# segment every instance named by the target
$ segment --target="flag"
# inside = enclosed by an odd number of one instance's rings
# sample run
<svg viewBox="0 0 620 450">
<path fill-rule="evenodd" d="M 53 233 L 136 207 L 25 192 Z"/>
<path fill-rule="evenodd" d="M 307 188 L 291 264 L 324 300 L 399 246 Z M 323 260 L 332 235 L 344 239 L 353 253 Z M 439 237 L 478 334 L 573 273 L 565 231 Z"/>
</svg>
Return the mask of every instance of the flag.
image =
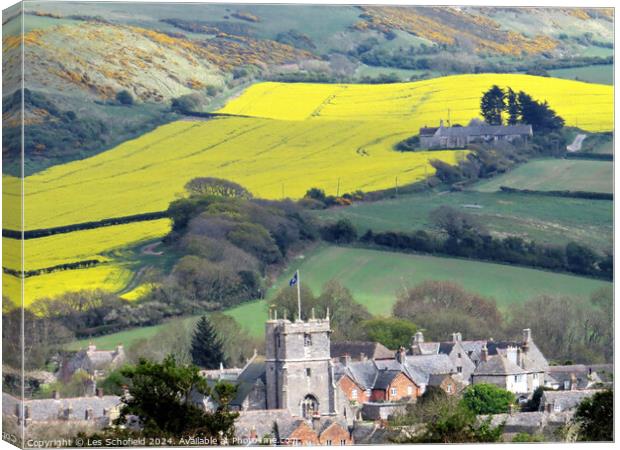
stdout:
<svg viewBox="0 0 620 450">
<path fill-rule="evenodd" d="M 294 275 L 289 282 L 289 286 L 291 287 L 297 284 L 298 280 L 298 274 L 296 271 Z"/>
</svg>

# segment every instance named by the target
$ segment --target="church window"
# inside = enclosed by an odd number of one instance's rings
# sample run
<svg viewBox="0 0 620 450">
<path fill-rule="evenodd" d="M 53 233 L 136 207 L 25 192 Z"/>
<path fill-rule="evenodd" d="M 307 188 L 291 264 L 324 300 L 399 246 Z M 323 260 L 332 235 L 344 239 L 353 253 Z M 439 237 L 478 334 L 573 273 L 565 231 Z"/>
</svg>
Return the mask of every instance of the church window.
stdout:
<svg viewBox="0 0 620 450">
<path fill-rule="evenodd" d="M 305 334 L 304 335 L 304 346 L 311 346 L 312 344 L 312 335 L 308 333 L 307 333 Z"/>
</svg>

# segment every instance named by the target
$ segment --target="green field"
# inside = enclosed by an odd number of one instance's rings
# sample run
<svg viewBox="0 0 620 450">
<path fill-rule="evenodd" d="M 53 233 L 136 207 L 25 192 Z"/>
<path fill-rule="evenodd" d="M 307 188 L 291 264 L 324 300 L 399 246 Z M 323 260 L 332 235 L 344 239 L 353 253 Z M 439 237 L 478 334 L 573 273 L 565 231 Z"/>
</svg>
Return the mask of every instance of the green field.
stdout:
<svg viewBox="0 0 620 450">
<path fill-rule="evenodd" d="M 613 193 L 613 163 L 605 161 L 541 159 L 528 162 L 507 173 L 479 183 L 473 188 L 479 191 L 486 192 L 498 191 L 502 185 L 513 188 L 544 191 L 561 190 Z"/>
<path fill-rule="evenodd" d="M 613 235 L 613 205 L 611 201 L 534 196 L 523 194 L 508 194 L 501 192 L 484 192 L 467 191 L 463 192 L 433 192 L 405 195 L 375 202 L 358 202 L 350 206 L 316 211 L 315 214 L 321 222 L 331 222 L 343 218 L 350 219 L 361 235 L 369 229 L 376 231 L 393 231 L 410 232 L 420 229 L 429 230 L 433 225 L 429 216 L 432 211 L 441 206 L 449 206 L 478 217 L 487 229 L 496 236 L 515 235 L 542 243 L 561 245 L 574 241 L 587 245 L 600 251 L 611 250 Z"/>
<path fill-rule="evenodd" d="M 324 283 L 334 278 L 351 290 L 355 299 L 366 306 L 372 314 L 389 315 L 396 298 L 396 292 L 404 287 L 408 287 L 425 280 L 450 280 L 461 284 L 467 289 L 496 299 L 500 307 L 504 308 L 515 302 L 522 302 L 540 294 L 588 295 L 595 290 L 610 283 L 581 277 L 526 268 L 468 260 L 398 253 L 365 249 L 338 247 L 321 247 L 307 255 L 297 263 L 291 263 L 289 269 L 282 274 L 275 286 L 285 287 L 289 278 L 298 267 L 300 269 L 302 282 L 307 283 L 317 294 Z"/>
<path fill-rule="evenodd" d="M 604 281 L 519 267 L 467 260 L 388 252 L 364 249 L 337 247 L 319 247 L 291 263 L 288 269 L 278 278 L 267 297 L 273 297 L 281 288 L 285 288 L 294 271 L 299 269 L 303 283 L 307 283 L 316 295 L 327 280 L 336 279 L 349 289 L 356 300 L 367 307 L 372 314 L 390 315 L 397 291 L 426 280 L 448 280 L 461 284 L 467 289 L 495 299 L 504 311 L 510 304 L 525 301 L 540 294 L 582 296 L 588 296 L 597 289 L 610 284 Z M 225 311 L 253 336 L 260 337 L 264 332 L 264 324 L 267 319 L 267 300 L 249 302 Z M 68 348 L 74 350 L 85 347 L 90 341 L 102 348 L 114 348 L 119 342 L 128 347 L 139 340 L 153 337 L 165 324 L 134 329 L 90 339 L 73 342 Z M 195 317 L 174 320 L 195 320 Z"/>
<path fill-rule="evenodd" d="M 612 154 L 614 153 L 614 141 L 612 133 L 597 133 L 593 134 L 589 134 L 583 142 L 582 145 L 581 152 L 591 153 Z"/>
<path fill-rule="evenodd" d="M 593 65 L 581 67 L 570 68 L 549 70 L 549 74 L 553 77 L 567 79 L 603 84 L 614 85 L 614 69 L 612 64 L 608 65 Z M 607 54 L 603 55 L 591 55 L 594 56 L 607 56 Z"/>
<path fill-rule="evenodd" d="M 193 316 L 174 319 L 158 325 L 134 328 L 128 330 L 92 338 L 78 340 L 73 342 L 67 346 L 67 350 L 78 350 L 85 347 L 91 342 L 96 345 L 98 349 L 113 349 L 121 342 L 127 349 L 139 340 L 152 338 L 165 327 L 172 323 L 180 322 L 189 323 L 196 321 L 201 315 Z M 267 312 L 266 303 L 264 300 L 248 302 L 223 312 L 232 317 L 246 329 L 252 336 L 262 336 L 265 328 L 264 324 L 267 319 Z"/>
</svg>

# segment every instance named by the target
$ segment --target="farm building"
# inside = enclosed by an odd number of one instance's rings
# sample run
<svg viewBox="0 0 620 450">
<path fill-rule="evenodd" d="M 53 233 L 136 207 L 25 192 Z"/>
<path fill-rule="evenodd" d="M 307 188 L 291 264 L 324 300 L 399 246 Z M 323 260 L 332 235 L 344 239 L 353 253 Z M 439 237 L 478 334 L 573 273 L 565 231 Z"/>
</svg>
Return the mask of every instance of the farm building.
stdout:
<svg viewBox="0 0 620 450">
<path fill-rule="evenodd" d="M 420 128 L 419 136 L 420 140 L 420 147 L 424 149 L 447 149 L 464 148 L 468 145 L 475 142 L 495 142 L 502 141 L 513 142 L 517 140 L 527 141 L 533 134 L 531 125 L 498 125 L 474 124 L 467 126 L 451 126 L 445 127 L 441 119 L 439 127 L 424 127 Z"/>
</svg>

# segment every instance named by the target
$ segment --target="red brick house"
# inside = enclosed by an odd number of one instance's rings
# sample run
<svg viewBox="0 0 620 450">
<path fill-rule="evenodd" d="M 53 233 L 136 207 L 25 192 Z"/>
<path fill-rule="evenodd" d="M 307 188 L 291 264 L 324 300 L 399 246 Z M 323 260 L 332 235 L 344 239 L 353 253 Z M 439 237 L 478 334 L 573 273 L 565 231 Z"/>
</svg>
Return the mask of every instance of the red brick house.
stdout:
<svg viewBox="0 0 620 450">
<path fill-rule="evenodd" d="M 340 388 L 346 397 L 349 401 L 354 402 L 361 404 L 371 400 L 371 389 L 366 389 L 359 384 L 354 381 L 350 375 L 346 374 L 339 379 L 338 383 Z"/>
<path fill-rule="evenodd" d="M 332 422 L 334 423 L 329 424 L 322 430 L 319 438 L 320 444 L 324 446 L 341 445 L 353 445 L 354 443 L 352 438 L 348 430 L 340 424 L 336 422 Z"/>
<path fill-rule="evenodd" d="M 372 390 L 371 401 L 386 401 L 393 402 L 405 399 L 414 399 L 421 395 L 421 389 L 413 380 L 402 371 L 383 370 L 379 372 Z"/>
</svg>

